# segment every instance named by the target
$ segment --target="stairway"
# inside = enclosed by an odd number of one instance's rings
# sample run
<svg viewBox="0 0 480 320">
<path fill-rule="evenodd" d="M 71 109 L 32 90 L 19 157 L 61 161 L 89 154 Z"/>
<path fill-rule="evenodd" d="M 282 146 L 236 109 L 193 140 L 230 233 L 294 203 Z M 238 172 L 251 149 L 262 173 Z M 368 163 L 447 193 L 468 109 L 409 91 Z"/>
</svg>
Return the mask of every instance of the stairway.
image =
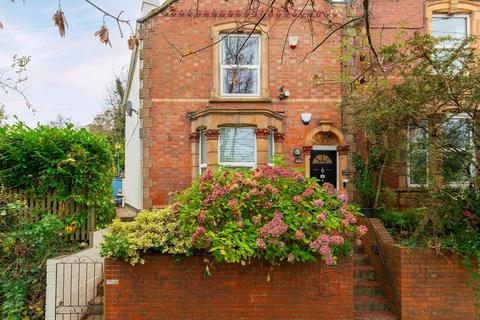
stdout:
<svg viewBox="0 0 480 320">
<path fill-rule="evenodd" d="M 104 288 L 103 279 L 97 286 L 97 296 L 91 300 L 88 304 L 86 313 L 85 313 L 81 319 L 84 320 L 101 320 L 103 319 L 103 315 L 104 293 Z"/>
<path fill-rule="evenodd" d="M 369 264 L 369 255 L 364 253 L 364 246 L 357 246 L 355 250 L 353 257 L 354 264 L 353 268 L 354 274 L 354 302 L 355 320 L 398 320 L 396 316 L 389 310 L 389 303 L 383 295 L 380 283 L 376 281 L 375 269 Z"/>
</svg>

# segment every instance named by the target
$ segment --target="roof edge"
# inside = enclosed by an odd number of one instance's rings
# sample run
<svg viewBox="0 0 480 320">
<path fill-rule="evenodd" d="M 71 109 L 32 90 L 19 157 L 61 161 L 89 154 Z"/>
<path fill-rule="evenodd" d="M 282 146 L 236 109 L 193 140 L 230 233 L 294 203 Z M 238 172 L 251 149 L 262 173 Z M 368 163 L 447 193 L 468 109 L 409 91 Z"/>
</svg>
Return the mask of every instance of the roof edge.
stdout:
<svg viewBox="0 0 480 320">
<path fill-rule="evenodd" d="M 174 3 L 178 1 L 179 0 L 166 0 L 164 3 L 157 8 L 153 10 L 152 10 L 146 15 L 145 16 L 138 19 L 137 20 L 138 23 L 142 23 L 159 14 L 162 12 L 167 8 Z"/>
</svg>

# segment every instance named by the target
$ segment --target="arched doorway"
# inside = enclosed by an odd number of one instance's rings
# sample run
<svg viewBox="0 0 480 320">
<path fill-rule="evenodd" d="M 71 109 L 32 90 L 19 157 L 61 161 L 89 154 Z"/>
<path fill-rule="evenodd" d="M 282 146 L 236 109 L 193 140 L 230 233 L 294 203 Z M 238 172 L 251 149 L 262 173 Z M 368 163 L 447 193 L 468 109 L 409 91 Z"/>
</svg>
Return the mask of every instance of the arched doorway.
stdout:
<svg viewBox="0 0 480 320">
<path fill-rule="evenodd" d="M 333 126 L 331 122 L 321 122 L 319 127 L 315 128 L 308 134 L 305 140 L 304 150 L 305 158 L 305 171 L 307 176 L 312 177 L 316 177 L 321 183 L 328 182 L 332 184 L 342 192 L 346 192 L 346 186 L 343 182 L 342 177 L 342 173 L 347 167 L 347 156 L 348 148 L 345 144 L 345 139 L 343 134 L 340 130 Z"/>
</svg>

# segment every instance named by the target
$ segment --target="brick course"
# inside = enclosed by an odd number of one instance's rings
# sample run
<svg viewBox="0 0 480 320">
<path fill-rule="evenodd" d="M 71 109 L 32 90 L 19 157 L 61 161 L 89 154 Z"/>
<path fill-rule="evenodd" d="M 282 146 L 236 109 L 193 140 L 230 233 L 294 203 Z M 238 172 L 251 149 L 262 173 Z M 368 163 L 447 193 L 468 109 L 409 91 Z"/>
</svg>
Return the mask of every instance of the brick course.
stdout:
<svg viewBox="0 0 480 320">
<path fill-rule="evenodd" d="M 121 261 L 105 260 L 105 280 L 118 279 L 118 285 L 105 285 L 105 320 L 134 319 L 301 319 L 349 320 L 353 319 L 353 276 L 351 259 L 340 259 L 339 267 L 328 267 L 321 263 L 298 263 L 294 264 L 284 263 L 280 266 L 271 267 L 268 262 L 256 260 L 245 266 L 238 264 L 220 264 L 211 269 L 212 277 L 204 277 L 203 273 L 205 266 L 203 258 L 195 257 L 184 258 L 179 262 L 174 262 L 172 257 L 159 255 L 148 255 L 144 265 L 132 266 Z M 266 281 L 269 274 L 271 281 Z"/>
<path fill-rule="evenodd" d="M 403 320 L 479 320 L 480 310 L 475 305 L 473 288 L 466 283 L 471 280 L 471 276 L 463 264 L 461 257 L 446 253 L 437 253 L 432 249 L 422 248 L 409 249 L 396 246 L 390 235 L 378 219 L 371 219 L 380 246 L 400 298 L 400 304 L 396 303 L 393 292 L 387 278 L 379 256 L 371 251 L 371 247 L 373 243 L 370 231 L 364 239 L 366 253 L 370 255 L 370 264 L 376 268 L 377 281 L 381 283 L 396 314 Z"/>
</svg>

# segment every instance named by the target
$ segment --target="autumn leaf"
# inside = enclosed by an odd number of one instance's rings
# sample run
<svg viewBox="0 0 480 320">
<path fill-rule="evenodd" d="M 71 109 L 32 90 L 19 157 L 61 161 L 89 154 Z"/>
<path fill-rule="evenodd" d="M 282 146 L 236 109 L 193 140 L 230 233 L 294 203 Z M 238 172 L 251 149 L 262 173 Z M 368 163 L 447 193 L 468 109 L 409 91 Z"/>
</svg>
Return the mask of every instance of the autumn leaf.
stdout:
<svg viewBox="0 0 480 320">
<path fill-rule="evenodd" d="M 99 40 L 103 43 L 107 45 L 107 44 L 111 47 L 112 47 L 109 39 L 109 33 L 108 29 L 104 24 L 94 35 L 99 37 Z"/>
<path fill-rule="evenodd" d="M 178 10 L 175 6 L 171 5 L 170 4 L 169 11 L 172 13 L 174 13 L 178 11 Z"/>
<path fill-rule="evenodd" d="M 60 9 L 59 8 L 53 16 L 52 19 L 54 22 L 56 27 L 58 27 L 60 36 L 63 37 L 65 36 L 65 31 L 67 27 L 68 29 L 68 24 L 66 20 L 65 16 L 62 10 Z"/>
<path fill-rule="evenodd" d="M 138 46 L 139 42 L 135 35 L 132 35 L 128 40 L 128 47 L 131 51 L 132 50 L 137 46 Z"/>
</svg>

